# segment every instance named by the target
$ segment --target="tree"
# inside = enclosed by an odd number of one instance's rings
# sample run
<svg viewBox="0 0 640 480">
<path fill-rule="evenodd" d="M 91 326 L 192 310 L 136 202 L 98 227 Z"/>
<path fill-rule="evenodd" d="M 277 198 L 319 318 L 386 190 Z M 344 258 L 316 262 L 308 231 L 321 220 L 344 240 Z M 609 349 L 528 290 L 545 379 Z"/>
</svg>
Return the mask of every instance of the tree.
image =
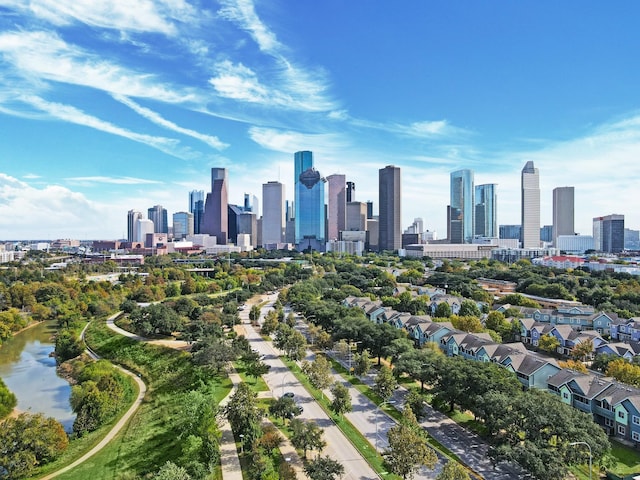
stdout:
<svg viewBox="0 0 640 480">
<path fill-rule="evenodd" d="M 270 335 L 275 332 L 278 326 L 278 320 L 277 316 L 276 311 L 270 310 L 265 317 L 261 327 L 261 333 L 264 335 Z"/>
<path fill-rule="evenodd" d="M 48 463 L 59 457 L 67 449 L 69 441 L 62 425 L 53 418 L 47 418 L 41 414 L 31 414 L 23 413 L 15 417 L 4 420 L 0 429 L 0 466 L 4 469 L 6 478 L 24 478 L 38 465 Z"/>
<path fill-rule="evenodd" d="M 310 480 L 332 480 L 343 475 L 346 470 L 342 464 L 328 456 L 323 457 L 319 456 L 306 463 L 304 470 Z"/>
<path fill-rule="evenodd" d="M 342 415 L 345 413 L 352 411 L 352 406 L 350 393 L 347 387 L 342 384 L 336 381 L 331 387 L 331 391 L 333 398 L 333 400 L 330 407 L 333 412 L 338 415 Z"/>
<path fill-rule="evenodd" d="M 249 318 L 252 323 L 252 324 L 256 324 L 259 320 L 261 314 L 261 310 L 259 306 L 260 305 L 253 305 L 250 310 L 249 314 Z"/>
<path fill-rule="evenodd" d="M 15 396 L 6 386 L 1 377 L 0 380 L 0 420 L 8 415 L 13 409 L 17 405 L 17 400 Z"/>
<path fill-rule="evenodd" d="M 462 317 L 465 316 L 480 317 L 481 313 L 478 307 L 475 302 L 470 300 L 466 299 L 461 302 L 460 309 L 458 315 Z"/>
<path fill-rule="evenodd" d="M 206 338 L 196 343 L 192 349 L 193 357 L 193 362 L 197 365 L 206 367 L 218 373 L 226 366 L 228 362 L 236 359 L 236 353 L 232 346 L 225 340 L 220 338 Z"/>
<path fill-rule="evenodd" d="M 182 467 L 178 466 L 171 461 L 167 461 L 153 477 L 153 480 L 191 480 L 192 477 L 188 474 L 187 470 Z"/>
<path fill-rule="evenodd" d="M 581 361 L 584 361 L 594 353 L 594 345 L 592 339 L 588 339 L 578 344 L 571 350 L 570 354 L 573 359 Z"/>
<path fill-rule="evenodd" d="M 397 381 L 392 372 L 390 368 L 385 365 L 382 365 L 377 376 L 376 376 L 374 385 L 373 389 L 384 401 L 388 401 L 391 397 L 394 391 L 398 386 Z"/>
<path fill-rule="evenodd" d="M 264 413 L 258 406 L 257 401 L 257 396 L 246 383 L 240 383 L 224 409 L 224 411 L 236 436 L 242 435 L 243 444 L 247 445 L 251 445 L 262 435 L 261 424 Z"/>
<path fill-rule="evenodd" d="M 297 480 L 297 475 L 295 470 L 289 463 L 285 461 L 281 461 L 278 468 L 278 480 Z"/>
<path fill-rule="evenodd" d="M 621 358 L 610 362 L 609 363 L 605 374 L 614 378 L 619 381 L 636 387 L 640 386 L 640 366 L 632 364 Z"/>
<path fill-rule="evenodd" d="M 300 414 L 300 411 L 296 404 L 294 398 L 284 396 L 279 398 L 269 406 L 269 413 L 275 417 L 280 418 L 284 421 Z"/>
<path fill-rule="evenodd" d="M 495 331 L 503 337 L 510 333 L 512 327 L 510 322 L 506 320 L 505 315 L 501 312 L 494 310 L 487 315 L 485 322 L 485 328 Z"/>
<path fill-rule="evenodd" d="M 436 478 L 436 480 L 471 480 L 468 473 L 464 466 L 450 459 L 444 466 L 441 472 Z"/>
<path fill-rule="evenodd" d="M 538 344 L 538 348 L 549 353 L 556 352 L 560 344 L 559 340 L 554 336 L 549 334 L 545 334 L 540 337 L 540 339 Z"/>
<path fill-rule="evenodd" d="M 259 360 L 253 361 L 246 364 L 246 368 L 245 373 L 250 377 L 254 377 L 257 381 L 257 378 L 269 372 L 271 366 Z"/>
<path fill-rule="evenodd" d="M 412 478 L 416 471 L 425 466 L 430 469 L 434 468 L 437 462 L 437 457 L 434 451 L 428 444 L 426 434 L 417 422 L 415 417 L 409 406 L 405 406 L 401 422 L 390 429 L 387 434 L 389 446 L 387 450 L 383 453 L 385 464 L 389 471 L 404 478 L 402 479 Z"/>
<path fill-rule="evenodd" d="M 296 418 L 291 421 L 290 426 L 292 431 L 291 442 L 294 447 L 303 450 L 305 459 L 308 450 L 316 450 L 321 451 L 327 443 L 322 439 L 323 431 L 314 421 L 303 421 Z"/>
<path fill-rule="evenodd" d="M 483 326 L 479 318 L 472 316 L 466 316 L 452 315 L 450 318 L 451 323 L 453 324 L 454 328 L 461 330 L 465 332 L 478 333 L 483 331 Z"/>
<path fill-rule="evenodd" d="M 68 328 L 65 328 L 60 330 L 56 336 L 55 345 L 55 349 L 56 359 L 59 364 L 65 361 L 76 357 L 84 351 L 84 347 L 79 337 Z"/>
<path fill-rule="evenodd" d="M 582 373 L 588 373 L 588 369 L 582 362 L 575 360 L 570 360 L 564 361 L 558 361 L 558 365 L 562 368 L 566 369 L 570 369 Z"/>
<path fill-rule="evenodd" d="M 452 314 L 452 310 L 449 304 L 445 301 L 441 301 L 441 302 L 437 304 L 434 314 L 435 319 L 436 318 L 447 318 L 451 316 Z"/>
<path fill-rule="evenodd" d="M 355 376 L 362 376 L 367 374 L 371 368 L 372 362 L 367 349 L 365 349 L 361 352 L 354 353 L 353 360 L 353 368 Z"/>
<path fill-rule="evenodd" d="M 405 400 L 406 404 L 410 407 L 418 421 L 422 419 L 425 415 L 425 403 L 424 399 L 422 395 L 416 391 L 412 389 L 407 395 Z"/>
<path fill-rule="evenodd" d="M 317 355 L 312 363 L 306 363 L 307 367 L 303 370 L 309 379 L 310 383 L 317 389 L 321 391 L 330 386 L 332 382 L 331 365 L 327 359 L 321 355 Z"/>
</svg>

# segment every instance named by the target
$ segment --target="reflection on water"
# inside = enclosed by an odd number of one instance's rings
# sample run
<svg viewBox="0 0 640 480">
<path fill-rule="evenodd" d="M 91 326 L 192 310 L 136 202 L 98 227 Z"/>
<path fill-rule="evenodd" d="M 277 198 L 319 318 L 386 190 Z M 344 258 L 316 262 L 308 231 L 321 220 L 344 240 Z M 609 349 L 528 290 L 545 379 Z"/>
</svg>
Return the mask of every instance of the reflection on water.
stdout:
<svg viewBox="0 0 640 480">
<path fill-rule="evenodd" d="M 0 348 L 0 375 L 7 386 L 16 396 L 18 400 L 17 408 L 21 411 L 44 414 L 55 418 L 62 423 L 67 431 L 71 431 L 75 416 L 71 410 L 69 402 L 71 389 L 69 384 L 63 379 L 57 376 L 55 359 L 49 356 L 54 349 L 52 336 L 55 332 L 52 322 L 46 322 L 24 331 L 5 343 Z"/>
</svg>

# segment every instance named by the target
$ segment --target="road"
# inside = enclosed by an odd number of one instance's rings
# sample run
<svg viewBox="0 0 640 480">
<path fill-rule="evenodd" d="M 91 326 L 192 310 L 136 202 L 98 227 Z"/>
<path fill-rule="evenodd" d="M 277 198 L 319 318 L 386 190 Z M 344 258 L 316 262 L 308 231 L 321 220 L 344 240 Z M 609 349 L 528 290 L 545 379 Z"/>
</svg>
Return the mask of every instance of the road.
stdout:
<svg viewBox="0 0 640 480">
<path fill-rule="evenodd" d="M 279 358 L 280 352 L 276 351 L 272 345 L 264 340 L 249 323 L 248 316 L 250 308 L 240 312 L 240 316 L 246 331 L 246 336 L 254 350 L 265 356 L 263 361 L 271 367 L 268 373 L 263 376 L 273 395 L 280 396 L 286 392 L 292 392 L 297 403 L 303 406 L 304 410 L 300 418 L 315 421 L 324 431 L 324 439 L 328 443 L 322 453 L 340 462 L 345 468 L 345 474 L 342 478 L 346 480 L 370 480 L 379 479 L 379 477 L 339 429 L 289 370 Z M 268 303 L 263 309 L 264 313 L 271 307 L 278 295 L 271 295 L 267 297 Z"/>
</svg>

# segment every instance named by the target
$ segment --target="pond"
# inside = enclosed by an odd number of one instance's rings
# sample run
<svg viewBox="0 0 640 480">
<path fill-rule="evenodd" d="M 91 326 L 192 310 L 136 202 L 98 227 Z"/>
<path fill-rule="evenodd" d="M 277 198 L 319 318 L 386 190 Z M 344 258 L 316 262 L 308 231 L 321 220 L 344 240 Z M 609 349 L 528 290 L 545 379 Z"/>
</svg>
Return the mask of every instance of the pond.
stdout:
<svg viewBox="0 0 640 480">
<path fill-rule="evenodd" d="M 63 424 L 66 431 L 70 432 L 75 418 L 70 405 L 71 388 L 68 382 L 56 374 L 56 360 L 49 355 L 55 350 L 52 337 L 55 333 L 55 322 L 43 322 L 16 335 L 0 347 L 0 376 L 9 389 L 16 395 L 18 401 L 17 408 L 20 412 L 41 413 L 54 418 Z"/>
</svg>

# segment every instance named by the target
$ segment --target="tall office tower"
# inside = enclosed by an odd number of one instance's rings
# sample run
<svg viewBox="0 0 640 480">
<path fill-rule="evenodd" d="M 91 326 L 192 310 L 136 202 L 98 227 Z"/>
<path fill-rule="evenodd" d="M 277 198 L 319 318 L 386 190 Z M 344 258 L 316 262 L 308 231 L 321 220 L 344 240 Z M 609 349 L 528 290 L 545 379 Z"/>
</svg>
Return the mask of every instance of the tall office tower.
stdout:
<svg viewBox="0 0 640 480">
<path fill-rule="evenodd" d="M 206 199 L 203 222 L 200 229 L 201 233 L 205 233 L 216 237 L 218 244 L 222 245 L 227 244 L 228 238 L 228 201 L 227 172 L 225 168 L 211 168 L 211 192 L 207 194 Z"/>
<path fill-rule="evenodd" d="M 149 234 L 153 235 L 155 228 L 152 220 L 140 218 L 136 220 L 136 238 L 134 238 L 134 242 L 140 242 L 145 243 L 147 235 Z"/>
<path fill-rule="evenodd" d="M 194 235 L 194 214 L 190 212 L 177 212 L 173 214 L 173 237 L 176 239 L 182 239 L 188 236 Z"/>
<path fill-rule="evenodd" d="M 553 226 L 551 225 L 545 225 L 540 228 L 540 237 L 539 237 L 541 242 L 551 243 L 553 240 Z"/>
<path fill-rule="evenodd" d="M 252 211 L 251 204 L 251 198 L 250 194 L 246 193 L 244 195 L 244 201 L 243 210 L 248 212 Z"/>
<path fill-rule="evenodd" d="M 201 201 L 203 204 L 205 199 L 203 190 L 193 190 L 189 192 L 189 212 L 194 214 L 195 217 L 195 213 L 197 206 L 197 201 Z"/>
<path fill-rule="evenodd" d="M 361 202 L 349 202 L 346 206 L 346 222 L 344 230 L 351 231 L 365 231 L 367 223 L 367 211 L 366 204 Z"/>
<path fill-rule="evenodd" d="M 148 209 L 148 219 L 154 222 L 154 233 L 168 233 L 168 219 L 167 210 L 160 205 L 156 205 Z"/>
<path fill-rule="evenodd" d="M 295 243 L 299 245 L 300 250 L 310 247 L 319 250 L 324 250 L 325 237 L 325 215 L 324 186 L 325 180 L 313 166 L 313 157 L 310 151 L 295 152 L 294 158 L 295 164 Z"/>
<path fill-rule="evenodd" d="M 424 230 L 424 223 L 422 218 L 419 217 L 414 219 L 413 223 L 406 229 L 404 233 L 409 234 L 422 234 Z"/>
<path fill-rule="evenodd" d="M 625 250 L 631 250 L 635 251 L 640 250 L 640 231 L 626 228 L 624 230 L 624 246 Z"/>
<path fill-rule="evenodd" d="M 557 247 L 557 239 L 559 235 L 575 235 L 574 222 L 574 187 L 558 187 L 553 190 L 553 210 L 552 214 L 553 226 L 552 240 L 555 247 Z"/>
<path fill-rule="evenodd" d="M 497 205 L 496 184 L 483 184 L 475 186 L 475 235 L 492 238 L 498 238 L 497 215 Z"/>
<path fill-rule="evenodd" d="M 474 233 L 474 174 L 472 170 L 464 169 L 450 173 L 450 209 L 448 217 L 449 221 L 448 231 L 450 231 L 449 242 L 459 244 L 472 242 Z"/>
<path fill-rule="evenodd" d="M 350 202 L 355 201 L 355 183 L 350 181 L 346 183 L 346 203 Z"/>
<path fill-rule="evenodd" d="M 521 225 L 499 225 L 499 239 L 516 239 L 520 240 L 522 236 L 522 232 Z"/>
<path fill-rule="evenodd" d="M 345 175 L 339 174 L 334 174 L 327 177 L 328 187 L 328 219 L 327 240 L 339 240 L 339 232 L 345 230 L 346 218 L 346 179 Z"/>
<path fill-rule="evenodd" d="M 540 200 L 539 173 L 538 169 L 534 167 L 534 161 L 528 161 L 522 170 L 521 175 L 521 189 L 522 193 L 521 208 L 521 224 L 522 228 L 521 235 L 522 248 L 540 248 Z"/>
<path fill-rule="evenodd" d="M 262 245 L 277 244 L 282 243 L 284 239 L 286 223 L 285 212 L 285 185 L 277 181 L 270 181 L 262 185 L 263 212 L 262 219 Z"/>
<path fill-rule="evenodd" d="M 618 253 L 624 250 L 624 215 L 613 214 L 605 216 L 593 218 L 593 228 L 594 250 L 609 253 Z"/>
<path fill-rule="evenodd" d="M 129 210 L 127 218 L 127 241 L 132 242 L 137 241 L 137 220 L 143 219 L 142 213 L 138 211 L 134 210 Z"/>
<path fill-rule="evenodd" d="M 366 204 L 367 219 L 372 219 L 374 218 L 373 213 L 373 202 L 371 201 L 367 201 Z"/>
<path fill-rule="evenodd" d="M 397 250 L 401 248 L 401 191 L 400 168 L 390 165 L 379 170 L 379 236 L 378 247 L 380 251 L 389 250 Z"/>
<path fill-rule="evenodd" d="M 194 219 L 194 234 L 200 234 L 204 219 L 204 200 L 196 200 L 193 213 Z"/>
</svg>

